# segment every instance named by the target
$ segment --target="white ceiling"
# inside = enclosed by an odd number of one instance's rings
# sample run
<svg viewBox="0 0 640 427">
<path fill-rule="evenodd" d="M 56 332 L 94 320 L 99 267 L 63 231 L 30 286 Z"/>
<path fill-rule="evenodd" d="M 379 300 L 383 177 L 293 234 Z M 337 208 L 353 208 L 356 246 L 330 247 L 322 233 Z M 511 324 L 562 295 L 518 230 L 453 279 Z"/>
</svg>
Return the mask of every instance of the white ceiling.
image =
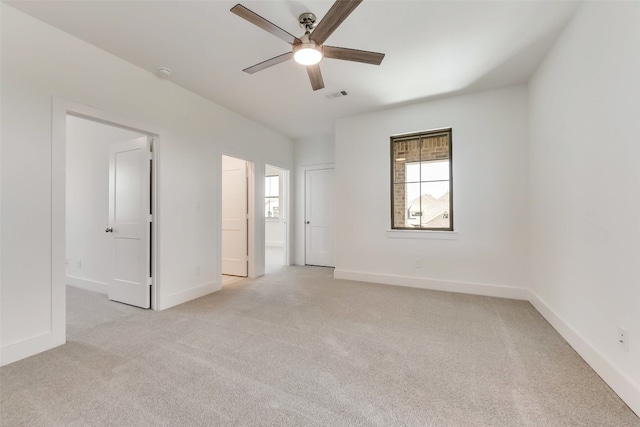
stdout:
<svg viewBox="0 0 640 427">
<path fill-rule="evenodd" d="M 295 139 L 333 133 L 334 120 L 341 117 L 437 97 L 523 83 L 528 80 L 574 12 L 579 3 L 564 1 L 429 1 L 365 0 L 326 41 L 330 45 L 386 53 L 380 66 L 328 59 L 320 62 L 326 88 L 313 92 L 304 67 L 289 61 L 251 75 L 244 73 L 242 69 L 290 50 L 290 45 L 228 11 L 237 1 L 49 1 L 7 1 L 10 5 L 153 73 L 161 66 L 173 69 L 170 81 Z M 241 1 L 243 5 L 296 36 L 304 34 L 296 22 L 299 13 L 311 11 L 321 19 L 334 2 L 321 0 Z M 349 92 L 347 97 L 328 99 L 325 95 L 342 90 Z"/>
</svg>

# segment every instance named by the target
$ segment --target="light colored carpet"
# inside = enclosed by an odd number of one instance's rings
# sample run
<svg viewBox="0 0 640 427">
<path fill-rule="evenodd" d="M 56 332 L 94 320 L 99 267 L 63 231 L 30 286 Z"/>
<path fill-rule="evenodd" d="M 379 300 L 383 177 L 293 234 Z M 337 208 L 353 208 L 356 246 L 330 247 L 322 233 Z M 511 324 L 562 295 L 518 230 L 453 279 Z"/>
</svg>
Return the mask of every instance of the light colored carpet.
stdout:
<svg viewBox="0 0 640 427">
<path fill-rule="evenodd" d="M 162 312 L 123 309 L 119 304 L 106 302 L 103 296 L 70 289 L 69 342 L 64 346 L 0 368 L 2 426 L 469 426 L 640 426 L 640 421 L 527 302 L 335 280 L 330 268 L 288 267 L 256 280 L 244 279 L 226 286 L 222 291 Z M 118 313 L 101 316 L 103 324 L 90 317 L 104 310 L 105 303 Z"/>
</svg>

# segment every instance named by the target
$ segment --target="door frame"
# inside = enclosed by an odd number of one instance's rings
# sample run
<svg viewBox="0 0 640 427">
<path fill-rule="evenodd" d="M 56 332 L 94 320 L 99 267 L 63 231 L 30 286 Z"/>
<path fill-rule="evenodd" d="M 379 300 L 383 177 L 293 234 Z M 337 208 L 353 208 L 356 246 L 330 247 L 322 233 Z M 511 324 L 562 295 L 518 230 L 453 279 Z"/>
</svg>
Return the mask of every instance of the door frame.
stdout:
<svg viewBox="0 0 640 427">
<path fill-rule="evenodd" d="M 282 188 L 282 193 L 281 198 L 284 202 L 283 211 L 285 216 L 284 227 L 284 266 L 291 266 L 291 251 L 290 247 L 291 241 L 290 236 L 291 231 L 292 215 L 290 199 L 291 194 L 290 189 L 291 172 L 290 169 L 271 163 L 265 163 L 265 170 L 267 166 L 283 171 Z"/>
<path fill-rule="evenodd" d="M 306 171 L 329 169 L 335 169 L 335 163 L 324 163 L 320 164 L 299 166 L 296 170 L 296 189 L 295 193 L 296 201 L 295 224 L 294 228 L 295 244 L 295 255 L 294 264 L 299 265 L 306 265 L 306 189 Z"/>
<path fill-rule="evenodd" d="M 326 170 L 330 170 L 333 171 L 335 177 L 335 167 L 315 167 L 317 168 L 306 169 L 304 172 L 303 182 L 304 184 L 304 214 L 303 218 L 304 222 L 304 265 L 315 266 L 319 266 L 335 268 L 335 240 L 334 243 L 334 248 L 333 253 L 334 259 L 333 266 L 326 265 L 320 264 L 309 264 L 307 259 L 308 253 L 307 251 L 308 247 L 309 228 L 307 227 L 308 213 L 308 200 L 309 195 L 308 191 L 308 182 L 307 180 L 309 172 L 314 172 Z M 334 222 L 334 233 L 335 231 L 335 220 Z"/>
<path fill-rule="evenodd" d="M 52 142 L 51 185 L 51 259 L 52 281 L 52 333 L 56 340 L 62 343 L 66 342 L 66 274 L 65 270 L 66 246 L 66 117 L 70 115 L 103 124 L 131 130 L 154 138 L 151 172 L 151 190 L 153 217 L 151 228 L 151 251 L 153 283 L 151 289 L 151 309 L 156 310 L 161 306 L 160 302 L 159 255 L 159 226 L 158 195 L 159 181 L 160 135 L 165 133 L 159 128 L 89 106 L 54 97 L 52 101 Z"/>
</svg>

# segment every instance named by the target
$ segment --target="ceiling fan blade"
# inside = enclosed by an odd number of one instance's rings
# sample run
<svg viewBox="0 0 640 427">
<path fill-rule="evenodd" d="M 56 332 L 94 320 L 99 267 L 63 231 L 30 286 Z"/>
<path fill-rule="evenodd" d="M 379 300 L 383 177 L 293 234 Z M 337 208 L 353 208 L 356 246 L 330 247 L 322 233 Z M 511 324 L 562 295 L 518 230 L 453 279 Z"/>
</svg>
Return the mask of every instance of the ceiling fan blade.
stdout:
<svg viewBox="0 0 640 427">
<path fill-rule="evenodd" d="M 325 58 L 329 58 L 343 60 L 366 63 L 369 64 L 378 65 L 379 66 L 386 54 L 367 51 L 346 48 L 329 46 L 323 46 L 323 54 Z"/>
<path fill-rule="evenodd" d="M 272 23 L 254 12 L 239 4 L 238 4 L 229 10 L 233 13 L 261 28 L 290 44 L 298 43 L 302 42 L 297 38 L 283 29 Z"/>
<path fill-rule="evenodd" d="M 292 58 L 293 56 L 293 52 L 287 52 L 287 53 L 277 56 L 257 64 L 247 68 L 242 71 L 252 74 L 272 66 L 276 65 Z"/>
<path fill-rule="evenodd" d="M 337 0 L 322 19 L 310 35 L 310 39 L 314 41 L 318 44 L 323 44 L 324 42 L 337 28 L 348 16 L 363 0 Z"/>
<path fill-rule="evenodd" d="M 322 76 L 320 69 L 319 64 L 314 64 L 316 65 L 311 65 L 306 67 L 307 71 L 312 87 L 314 91 L 324 88 L 324 84 Z"/>
</svg>

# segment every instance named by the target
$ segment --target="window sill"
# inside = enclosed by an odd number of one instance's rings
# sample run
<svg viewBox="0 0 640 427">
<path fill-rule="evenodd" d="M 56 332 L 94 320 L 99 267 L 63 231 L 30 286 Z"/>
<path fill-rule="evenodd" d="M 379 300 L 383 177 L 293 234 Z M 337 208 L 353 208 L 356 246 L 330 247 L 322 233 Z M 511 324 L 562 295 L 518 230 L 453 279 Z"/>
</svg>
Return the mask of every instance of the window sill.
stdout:
<svg viewBox="0 0 640 427">
<path fill-rule="evenodd" d="M 428 231 L 422 230 L 418 231 L 408 230 L 387 230 L 386 233 L 387 238 L 415 239 L 422 239 L 445 240 L 458 240 L 458 232 L 452 231 Z"/>
</svg>

